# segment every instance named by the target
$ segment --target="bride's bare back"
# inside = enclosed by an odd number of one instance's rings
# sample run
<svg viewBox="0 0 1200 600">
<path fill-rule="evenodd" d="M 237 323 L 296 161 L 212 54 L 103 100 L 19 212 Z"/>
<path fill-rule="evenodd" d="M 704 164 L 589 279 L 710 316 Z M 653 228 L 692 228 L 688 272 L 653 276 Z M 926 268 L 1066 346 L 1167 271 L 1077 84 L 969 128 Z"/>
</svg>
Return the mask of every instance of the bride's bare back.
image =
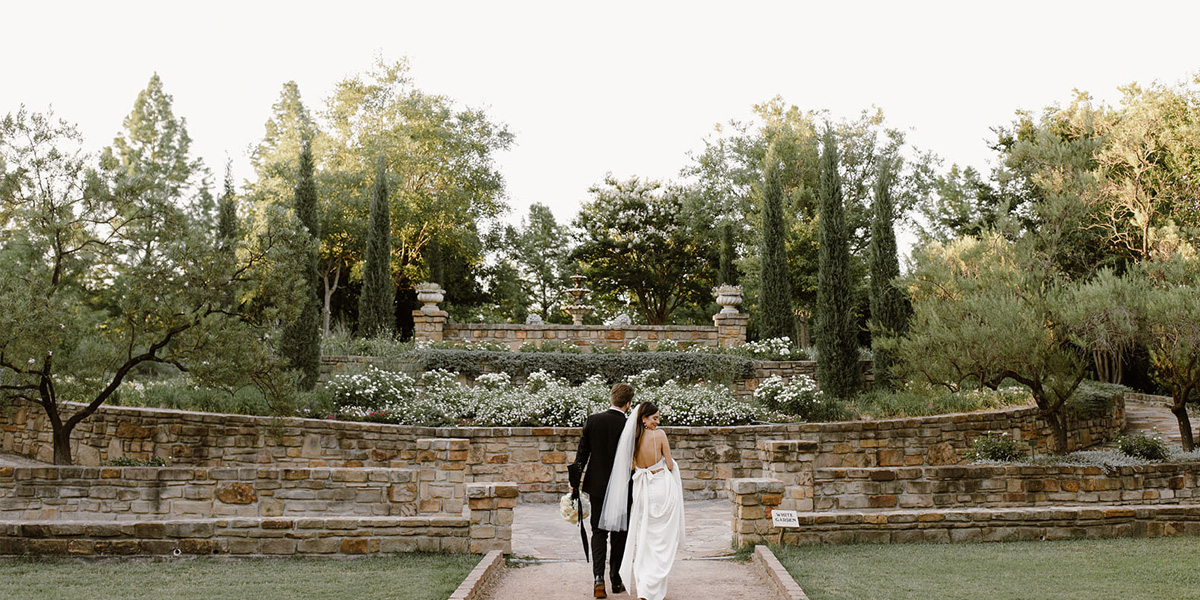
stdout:
<svg viewBox="0 0 1200 600">
<path fill-rule="evenodd" d="M 644 432 L 635 451 L 633 465 L 638 468 L 650 468 L 660 460 L 665 458 L 668 470 L 674 470 L 675 464 L 670 454 L 669 444 L 665 432 L 658 429 L 651 429 Z"/>
</svg>

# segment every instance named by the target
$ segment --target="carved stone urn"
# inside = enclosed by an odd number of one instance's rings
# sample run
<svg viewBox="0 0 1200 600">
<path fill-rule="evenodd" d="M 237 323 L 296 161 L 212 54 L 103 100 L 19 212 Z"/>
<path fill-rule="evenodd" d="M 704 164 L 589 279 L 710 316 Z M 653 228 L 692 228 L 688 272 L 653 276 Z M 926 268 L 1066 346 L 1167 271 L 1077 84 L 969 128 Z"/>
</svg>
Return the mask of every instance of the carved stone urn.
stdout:
<svg viewBox="0 0 1200 600">
<path fill-rule="evenodd" d="M 417 296 L 418 301 L 424 303 L 420 311 L 426 314 L 433 314 L 438 312 L 438 303 L 444 300 L 444 291 L 439 284 L 430 282 L 423 282 L 414 286 Z"/>
<path fill-rule="evenodd" d="M 716 302 L 723 307 L 719 314 L 735 314 L 739 313 L 738 307 L 742 303 L 743 297 L 742 288 L 739 286 L 724 284 L 711 289 L 716 298 Z"/>
</svg>

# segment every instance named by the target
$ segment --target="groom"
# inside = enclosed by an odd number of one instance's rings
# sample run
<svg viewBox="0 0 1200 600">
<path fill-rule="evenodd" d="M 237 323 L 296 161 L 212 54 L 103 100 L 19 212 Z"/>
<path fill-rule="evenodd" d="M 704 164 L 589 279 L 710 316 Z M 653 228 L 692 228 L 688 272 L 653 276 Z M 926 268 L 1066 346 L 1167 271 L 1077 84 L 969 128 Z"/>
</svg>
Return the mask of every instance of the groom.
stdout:
<svg viewBox="0 0 1200 600">
<path fill-rule="evenodd" d="M 611 541 L 611 556 L 609 562 L 610 578 L 614 594 L 623 593 L 625 589 L 618 573 L 624 553 L 627 531 L 607 531 L 599 528 L 601 511 L 619 440 L 626 421 L 625 413 L 630 406 L 634 393 L 633 387 L 626 383 L 618 383 L 611 388 L 611 405 L 607 410 L 590 415 L 584 424 L 576 458 L 570 470 L 572 491 L 579 487 L 578 474 L 583 473 L 582 490 L 589 494 L 592 509 L 590 516 L 592 535 L 591 546 L 592 550 L 595 598 L 606 598 L 604 579 L 606 537 Z"/>
</svg>

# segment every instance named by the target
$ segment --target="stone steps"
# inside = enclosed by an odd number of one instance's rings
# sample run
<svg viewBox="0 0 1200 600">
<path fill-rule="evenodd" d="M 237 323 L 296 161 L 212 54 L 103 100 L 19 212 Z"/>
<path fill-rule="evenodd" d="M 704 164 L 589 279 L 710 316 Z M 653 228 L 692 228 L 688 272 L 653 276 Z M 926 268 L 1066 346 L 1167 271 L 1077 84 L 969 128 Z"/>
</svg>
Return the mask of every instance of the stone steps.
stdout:
<svg viewBox="0 0 1200 600">
<path fill-rule="evenodd" d="M 1156 537 L 1200 534 L 1200 504 L 1110 505 L 1089 504 L 1028 507 L 893 510 L 864 510 L 797 513 L 799 527 L 781 529 L 773 527 L 767 532 L 737 532 L 744 543 L 757 535 L 763 541 L 790 544 L 902 543 L 996 542 L 1085 538 L 1134 537 Z"/>
</svg>

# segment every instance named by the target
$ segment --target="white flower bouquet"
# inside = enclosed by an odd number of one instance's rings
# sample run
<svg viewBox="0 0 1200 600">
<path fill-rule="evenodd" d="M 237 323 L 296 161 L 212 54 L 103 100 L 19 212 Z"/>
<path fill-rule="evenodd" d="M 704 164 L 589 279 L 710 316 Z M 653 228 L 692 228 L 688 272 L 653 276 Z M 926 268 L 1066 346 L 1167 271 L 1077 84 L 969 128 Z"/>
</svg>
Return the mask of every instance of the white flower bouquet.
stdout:
<svg viewBox="0 0 1200 600">
<path fill-rule="evenodd" d="M 590 514 L 591 507 L 588 494 L 581 492 L 580 496 L 582 500 L 582 515 L 580 515 L 576 507 L 576 503 L 572 498 L 570 493 L 564 494 L 560 500 L 560 513 L 563 519 L 569 523 L 573 524 L 577 524 L 581 518 L 587 519 Z"/>
</svg>

